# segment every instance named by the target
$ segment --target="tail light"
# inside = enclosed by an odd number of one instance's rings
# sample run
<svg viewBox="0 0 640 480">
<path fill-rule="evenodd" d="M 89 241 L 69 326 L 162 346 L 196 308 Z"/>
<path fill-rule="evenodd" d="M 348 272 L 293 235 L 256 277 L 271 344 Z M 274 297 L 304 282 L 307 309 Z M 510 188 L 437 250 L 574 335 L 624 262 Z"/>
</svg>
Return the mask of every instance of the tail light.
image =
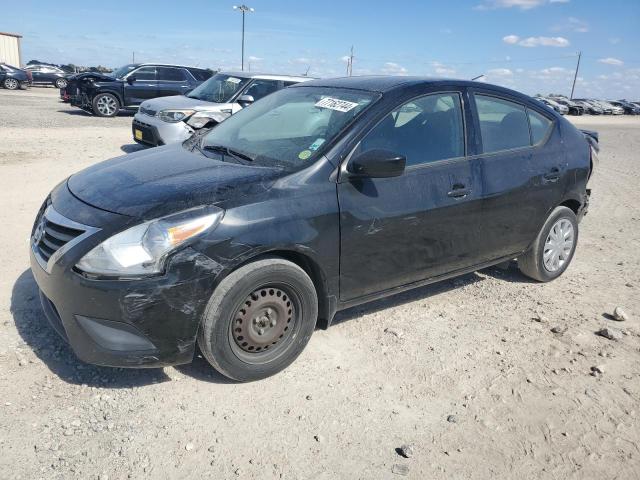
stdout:
<svg viewBox="0 0 640 480">
<path fill-rule="evenodd" d="M 27 70 L 26 69 L 26 74 L 29 81 L 32 81 L 32 72 Z"/>
</svg>

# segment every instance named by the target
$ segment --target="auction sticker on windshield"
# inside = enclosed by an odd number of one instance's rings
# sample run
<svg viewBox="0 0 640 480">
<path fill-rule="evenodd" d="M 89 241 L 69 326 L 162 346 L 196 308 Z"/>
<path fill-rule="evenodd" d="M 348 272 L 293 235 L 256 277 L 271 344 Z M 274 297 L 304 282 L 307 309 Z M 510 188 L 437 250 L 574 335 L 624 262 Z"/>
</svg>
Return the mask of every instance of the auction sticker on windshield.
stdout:
<svg viewBox="0 0 640 480">
<path fill-rule="evenodd" d="M 228 82 L 232 83 L 237 84 L 241 82 L 241 79 L 234 77 L 229 77 L 225 80 Z"/>
<path fill-rule="evenodd" d="M 347 112 L 358 106 L 358 103 L 351 102 L 330 97 L 326 97 L 316 103 L 314 107 L 325 108 L 342 112 Z"/>
</svg>

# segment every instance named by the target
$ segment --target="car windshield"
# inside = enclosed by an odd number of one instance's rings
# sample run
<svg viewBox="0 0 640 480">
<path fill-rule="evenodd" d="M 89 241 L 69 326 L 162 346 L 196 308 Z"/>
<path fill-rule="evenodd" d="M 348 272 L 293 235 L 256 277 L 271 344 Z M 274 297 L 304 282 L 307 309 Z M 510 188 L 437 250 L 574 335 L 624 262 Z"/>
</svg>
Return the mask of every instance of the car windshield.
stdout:
<svg viewBox="0 0 640 480">
<path fill-rule="evenodd" d="M 217 103 L 228 103 L 234 95 L 249 82 L 250 78 L 244 78 L 223 74 L 216 74 L 187 95 L 190 98 Z"/>
<path fill-rule="evenodd" d="M 235 151 L 255 165 L 282 168 L 288 170 L 297 170 L 308 166 L 321 155 L 323 148 L 331 143 L 358 115 L 379 98 L 379 94 L 355 90 L 321 87 L 294 87 L 281 90 L 265 97 L 247 108 L 230 117 L 205 136 L 201 144 L 202 150 L 213 149 L 227 149 L 232 156 Z"/>
<path fill-rule="evenodd" d="M 136 64 L 128 64 L 126 65 L 118 68 L 111 73 L 110 76 L 114 78 L 120 79 L 122 78 L 128 73 L 135 69 L 138 65 Z"/>
</svg>

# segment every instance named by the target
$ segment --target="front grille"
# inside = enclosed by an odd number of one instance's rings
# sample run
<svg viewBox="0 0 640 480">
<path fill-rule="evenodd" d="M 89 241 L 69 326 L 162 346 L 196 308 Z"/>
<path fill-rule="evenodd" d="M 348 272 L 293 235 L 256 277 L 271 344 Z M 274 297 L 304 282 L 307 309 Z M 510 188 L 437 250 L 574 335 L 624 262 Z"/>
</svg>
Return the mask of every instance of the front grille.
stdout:
<svg viewBox="0 0 640 480">
<path fill-rule="evenodd" d="M 39 241 L 35 245 L 42 258 L 46 261 L 57 251 L 72 240 L 81 235 L 84 231 L 71 228 L 57 224 L 47 218 L 46 219 L 46 214 L 41 223 L 42 227 Z"/>
<path fill-rule="evenodd" d="M 140 106 L 139 109 L 140 113 L 144 114 L 145 115 L 153 117 L 156 115 L 157 111 L 152 109 L 146 108 L 142 106 Z"/>
<path fill-rule="evenodd" d="M 39 214 L 35 223 L 31 239 L 31 247 L 35 257 L 42 268 L 49 273 L 51 273 L 51 268 L 55 263 L 65 252 L 84 239 L 98 231 L 98 228 L 93 227 L 78 223 L 61 215 L 55 210 L 51 204 L 47 202 L 43 207 L 46 208 L 42 214 Z"/>
</svg>

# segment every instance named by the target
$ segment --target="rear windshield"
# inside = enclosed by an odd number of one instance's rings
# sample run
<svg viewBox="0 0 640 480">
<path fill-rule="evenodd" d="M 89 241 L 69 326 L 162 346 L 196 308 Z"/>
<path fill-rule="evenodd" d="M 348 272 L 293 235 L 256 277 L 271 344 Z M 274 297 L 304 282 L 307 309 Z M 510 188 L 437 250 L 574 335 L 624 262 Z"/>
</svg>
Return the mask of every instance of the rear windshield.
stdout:
<svg viewBox="0 0 640 480">
<path fill-rule="evenodd" d="M 208 80 L 189 93 L 187 97 L 210 102 L 219 103 L 226 103 L 230 101 L 232 97 L 249 82 L 251 78 L 245 78 L 222 74 L 217 74 Z"/>
</svg>

